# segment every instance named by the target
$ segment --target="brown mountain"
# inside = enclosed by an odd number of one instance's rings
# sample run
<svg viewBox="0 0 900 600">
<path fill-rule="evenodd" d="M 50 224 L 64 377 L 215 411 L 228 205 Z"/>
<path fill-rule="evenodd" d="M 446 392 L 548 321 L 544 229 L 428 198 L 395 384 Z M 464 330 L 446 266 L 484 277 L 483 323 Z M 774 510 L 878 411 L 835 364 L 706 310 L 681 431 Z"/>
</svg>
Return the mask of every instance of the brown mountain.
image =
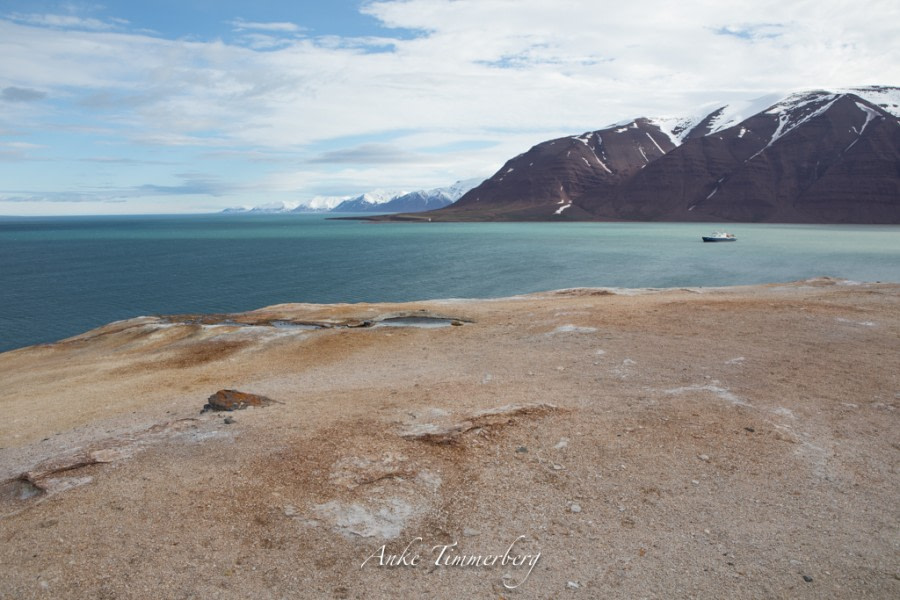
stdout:
<svg viewBox="0 0 900 600">
<path fill-rule="evenodd" d="M 696 120 L 669 121 L 644 118 L 580 135 L 547 141 L 508 161 L 497 173 L 447 208 L 423 214 L 433 220 L 598 220 L 841 223 L 900 223 L 900 120 L 896 117 L 899 88 L 863 88 L 839 93 L 820 91 L 794 94 L 746 118 L 737 118 L 732 107 L 722 107 Z"/>
<path fill-rule="evenodd" d="M 647 119 L 638 119 L 630 124 L 545 142 L 510 160 L 493 176 L 465 195 L 446 212 L 434 211 L 428 215 L 447 214 L 478 219 L 483 215 L 504 219 L 550 218 L 556 216 L 591 218 L 591 214 L 583 209 L 577 201 L 589 193 L 610 192 L 636 174 L 644 167 L 674 149 L 675 145 L 667 134 Z"/>
</svg>

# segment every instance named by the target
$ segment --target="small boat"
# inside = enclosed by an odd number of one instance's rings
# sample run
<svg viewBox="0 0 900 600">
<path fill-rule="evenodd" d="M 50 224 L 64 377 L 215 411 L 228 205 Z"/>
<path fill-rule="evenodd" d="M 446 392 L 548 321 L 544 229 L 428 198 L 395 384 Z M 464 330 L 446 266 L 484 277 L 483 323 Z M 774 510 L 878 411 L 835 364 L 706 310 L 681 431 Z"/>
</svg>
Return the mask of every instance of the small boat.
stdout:
<svg viewBox="0 0 900 600">
<path fill-rule="evenodd" d="M 703 242 L 730 242 L 737 241 L 737 238 L 732 234 L 724 232 L 715 232 L 709 236 L 702 236 Z"/>
</svg>

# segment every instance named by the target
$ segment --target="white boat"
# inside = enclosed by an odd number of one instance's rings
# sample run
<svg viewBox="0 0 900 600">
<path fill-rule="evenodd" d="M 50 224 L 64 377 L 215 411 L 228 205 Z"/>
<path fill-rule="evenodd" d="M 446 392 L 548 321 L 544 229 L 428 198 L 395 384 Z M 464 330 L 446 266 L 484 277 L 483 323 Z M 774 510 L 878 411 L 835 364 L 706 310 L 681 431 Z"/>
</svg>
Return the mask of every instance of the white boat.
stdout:
<svg viewBox="0 0 900 600">
<path fill-rule="evenodd" d="M 737 238 L 732 234 L 725 232 L 715 232 L 709 236 L 702 236 L 703 242 L 728 242 L 737 241 Z"/>
</svg>

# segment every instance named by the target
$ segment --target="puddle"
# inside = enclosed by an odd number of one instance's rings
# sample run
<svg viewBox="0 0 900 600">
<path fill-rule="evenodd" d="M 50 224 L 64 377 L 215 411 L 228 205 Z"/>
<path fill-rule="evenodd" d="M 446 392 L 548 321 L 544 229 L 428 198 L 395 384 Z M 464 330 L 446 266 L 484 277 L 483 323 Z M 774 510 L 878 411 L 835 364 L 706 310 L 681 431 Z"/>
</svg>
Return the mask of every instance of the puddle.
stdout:
<svg viewBox="0 0 900 600">
<path fill-rule="evenodd" d="M 573 325 L 569 324 L 570 325 L 565 325 L 559 326 L 549 333 L 551 334 L 564 333 L 593 333 L 597 331 L 597 328 L 593 327 L 585 327 Z"/>
<path fill-rule="evenodd" d="M 219 322 L 210 324 L 202 323 L 200 324 L 211 326 L 216 326 L 237 327 L 245 327 L 248 325 L 231 320 L 224 320 Z"/>
<path fill-rule="evenodd" d="M 322 329 L 325 327 L 321 325 L 302 323 L 296 323 L 289 321 L 277 320 L 269 322 L 271 326 L 277 329 L 288 330 L 315 330 Z"/>
<path fill-rule="evenodd" d="M 289 320 L 282 320 L 264 321 L 247 323 L 225 318 L 221 318 L 216 315 L 209 315 L 186 318 L 177 315 L 173 316 L 163 316 L 159 317 L 163 325 L 200 325 L 204 327 L 228 327 L 245 329 L 256 328 L 272 328 L 282 330 L 315 330 L 327 328 L 326 324 L 294 322 Z"/>
<path fill-rule="evenodd" d="M 377 322 L 372 327 L 404 327 L 427 328 L 437 328 L 450 326 L 456 323 L 461 325 L 462 323 L 456 319 L 432 317 L 390 317 Z"/>
<path fill-rule="evenodd" d="M 283 332 L 292 331 L 307 331 L 327 329 L 386 327 L 439 328 L 455 325 L 463 325 L 465 321 L 456 318 L 429 316 L 397 316 L 387 317 L 380 320 L 368 319 L 346 319 L 338 321 L 310 322 L 299 322 L 283 319 L 250 323 L 240 322 L 217 315 L 207 315 L 203 316 L 171 316 L 159 317 L 163 326 L 172 325 L 199 325 L 203 327 L 232 327 L 246 330 L 250 329 L 269 328 Z"/>
</svg>

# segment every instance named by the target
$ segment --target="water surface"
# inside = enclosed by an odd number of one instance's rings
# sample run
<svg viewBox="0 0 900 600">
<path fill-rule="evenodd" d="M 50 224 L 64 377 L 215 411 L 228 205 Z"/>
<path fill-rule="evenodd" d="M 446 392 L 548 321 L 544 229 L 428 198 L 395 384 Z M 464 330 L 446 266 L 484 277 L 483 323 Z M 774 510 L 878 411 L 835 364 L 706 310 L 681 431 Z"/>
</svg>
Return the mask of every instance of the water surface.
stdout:
<svg viewBox="0 0 900 600">
<path fill-rule="evenodd" d="M 716 225 L 651 223 L 378 223 L 327 220 L 321 215 L 200 215 L 190 216 L 0 218 L 0 350 L 60 339 L 115 320 L 150 314 L 242 311 L 282 302 L 370 302 L 462 297 L 496 297 L 559 288 L 589 286 L 622 287 L 714 286 L 789 281 L 825 275 L 863 281 L 900 281 L 900 226 L 731 225 L 726 228 L 740 239 L 734 244 L 704 244 L 699 239 Z"/>
</svg>

